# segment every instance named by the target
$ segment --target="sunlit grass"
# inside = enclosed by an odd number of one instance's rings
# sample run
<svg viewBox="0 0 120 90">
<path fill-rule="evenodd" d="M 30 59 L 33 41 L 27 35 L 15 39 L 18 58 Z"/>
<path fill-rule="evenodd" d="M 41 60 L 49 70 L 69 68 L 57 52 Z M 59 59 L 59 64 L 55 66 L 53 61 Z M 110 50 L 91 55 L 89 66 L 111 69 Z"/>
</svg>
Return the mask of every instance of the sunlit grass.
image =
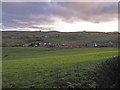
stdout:
<svg viewBox="0 0 120 90">
<path fill-rule="evenodd" d="M 29 88 L 42 88 L 46 87 L 50 88 L 55 87 L 53 88 L 60 87 L 58 88 L 65 87 L 96 87 L 95 82 L 93 78 L 94 78 L 95 67 L 97 64 L 102 62 L 110 58 L 118 55 L 118 53 L 117 48 L 83 48 L 69 49 L 65 49 L 45 48 L 3 48 L 3 85 L 4 89 L 6 87 L 16 88 L 20 87 Z"/>
</svg>

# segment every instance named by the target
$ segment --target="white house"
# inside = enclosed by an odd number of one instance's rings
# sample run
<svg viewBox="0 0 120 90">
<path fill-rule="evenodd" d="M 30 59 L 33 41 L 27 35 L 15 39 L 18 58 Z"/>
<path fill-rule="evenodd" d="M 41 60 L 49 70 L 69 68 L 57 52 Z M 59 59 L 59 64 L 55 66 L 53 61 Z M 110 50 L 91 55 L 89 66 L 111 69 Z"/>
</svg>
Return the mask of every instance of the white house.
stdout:
<svg viewBox="0 0 120 90">
<path fill-rule="evenodd" d="M 96 42 L 95 41 L 94 47 L 97 47 L 98 46 Z"/>
</svg>

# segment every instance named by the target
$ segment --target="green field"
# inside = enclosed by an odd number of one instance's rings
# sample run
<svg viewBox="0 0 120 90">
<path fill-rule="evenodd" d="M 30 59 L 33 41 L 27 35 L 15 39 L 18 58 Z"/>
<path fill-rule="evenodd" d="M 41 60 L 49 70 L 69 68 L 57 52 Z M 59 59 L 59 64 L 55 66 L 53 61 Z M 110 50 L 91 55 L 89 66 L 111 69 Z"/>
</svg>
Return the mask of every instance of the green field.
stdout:
<svg viewBox="0 0 120 90">
<path fill-rule="evenodd" d="M 3 88 L 50 88 L 78 88 L 76 87 L 82 88 L 87 87 L 92 88 L 96 87 L 95 77 L 96 65 L 106 60 L 115 56 L 118 56 L 118 52 L 117 48 L 69 48 L 65 49 L 55 48 L 42 48 L 26 47 L 28 48 L 22 47 L 4 47 L 3 50 L 3 59 L 2 63 L 3 75 Z"/>
</svg>

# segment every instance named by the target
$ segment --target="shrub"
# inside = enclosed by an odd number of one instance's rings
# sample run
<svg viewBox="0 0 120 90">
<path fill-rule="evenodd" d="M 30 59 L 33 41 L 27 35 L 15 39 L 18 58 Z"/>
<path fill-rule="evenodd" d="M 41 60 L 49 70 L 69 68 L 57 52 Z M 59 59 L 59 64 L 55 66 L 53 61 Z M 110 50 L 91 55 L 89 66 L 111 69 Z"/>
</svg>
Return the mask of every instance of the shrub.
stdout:
<svg viewBox="0 0 120 90">
<path fill-rule="evenodd" d="M 120 56 L 119 56 L 109 59 L 101 64 L 99 66 L 98 64 L 96 75 L 96 80 L 97 88 L 120 88 L 120 65 L 119 67 L 120 63 Z"/>
</svg>

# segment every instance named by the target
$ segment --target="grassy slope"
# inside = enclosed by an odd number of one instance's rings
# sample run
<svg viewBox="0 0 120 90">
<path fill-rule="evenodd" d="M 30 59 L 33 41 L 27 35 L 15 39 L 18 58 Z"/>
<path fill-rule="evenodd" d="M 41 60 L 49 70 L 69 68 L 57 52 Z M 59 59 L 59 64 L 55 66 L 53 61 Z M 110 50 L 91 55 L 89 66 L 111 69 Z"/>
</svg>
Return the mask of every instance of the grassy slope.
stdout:
<svg viewBox="0 0 120 90">
<path fill-rule="evenodd" d="M 45 48 L 12 48 L 8 47 L 10 48 L 3 48 L 3 87 L 20 87 L 31 88 L 36 87 L 34 88 L 47 87 L 91 87 L 95 87 L 94 76 L 95 68 L 96 64 L 106 60 L 107 59 L 117 55 L 117 49 L 115 48 L 89 48 L 69 49 L 65 49 Z"/>
<path fill-rule="evenodd" d="M 117 42 L 118 38 L 118 34 L 106 33 L 91 33 L 93 32 L 89 33 L 91 32 L 84 33 L 80 32 L 75 33 L 61 32 L 63 33 L 57 32 L 20 32 L 16 31 L 18 32 L 4 32 L 2 33 L 3 37 L 2 35 L 3 39 L 3 45 L 14 45 L 18 44 L 31 43 L 37 41 L 35 40 L 39 40 L 47 42 L 57 42 L 61 43 L 70 42 L 74 44 L 74 43 L 76 44 L 85 43 L 100 42 L 109 42 L 107 41 Z M 44 38 L 44 36 L 48 36 L 50 38 Z"/>
</svg>

